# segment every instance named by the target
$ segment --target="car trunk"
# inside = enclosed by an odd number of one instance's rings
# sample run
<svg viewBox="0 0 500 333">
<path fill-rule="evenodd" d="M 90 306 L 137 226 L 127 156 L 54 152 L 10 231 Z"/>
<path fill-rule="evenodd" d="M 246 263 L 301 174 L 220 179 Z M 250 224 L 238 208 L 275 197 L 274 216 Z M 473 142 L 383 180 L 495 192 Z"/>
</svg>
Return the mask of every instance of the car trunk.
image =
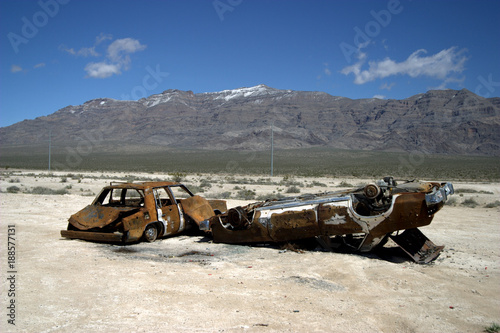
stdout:
<svg viewBox="0 0 500 333">
<path fill-rule="evenodd" d="M 72 215 L 68 221 L 76 228 L 80 230 L 87 230 L 97 228 L 103 228 L 111 224 L 122 217 L 134 213 L 140 209 L 137 207 L 118 207 L 95 205 L 89 205 L 77 213 Z"/>
</svg>

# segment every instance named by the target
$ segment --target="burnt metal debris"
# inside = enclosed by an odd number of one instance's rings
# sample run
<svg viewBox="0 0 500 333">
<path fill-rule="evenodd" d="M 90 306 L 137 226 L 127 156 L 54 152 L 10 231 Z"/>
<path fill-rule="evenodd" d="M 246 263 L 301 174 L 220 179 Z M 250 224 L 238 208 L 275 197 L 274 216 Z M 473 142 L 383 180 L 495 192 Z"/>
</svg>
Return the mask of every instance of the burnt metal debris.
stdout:
<svg viewBox="0 0 500 333">
<path fill-rule="evenodd" d="M 225 200 L 208 200 L 192 194 L 183 184 L 168 182 L 157 182 L 112 184 L 104 188 L 92 204 L 70 217 L 67 230 L 61 230 L 63 237 L 93 240 L 130 242 L 142 240 L 153 241 L 158 237 L 176 234 L 195 226 L 213 237 L 214 242 L 232 244 L 288 242 L 314 238 L 325 248 L 331 250 L 342 244 L 356 251 L 367 252 L 383 245 L 390 238 L 408 254 L 416 263 L 428 263 L 438 257 L 444 246 L 435 246 L 418 228 L 430 224 L 434 216 L 444 205 L 449 196 L 455 192 L 450 182 L 425 182 L 405 181 L 399 184 L 391 176 L 352 190 L 304 195 L 274 200 L 268 200 L 227 209 Z M 178 196 L 179 190 L 184 196 Z"/>
</svg>

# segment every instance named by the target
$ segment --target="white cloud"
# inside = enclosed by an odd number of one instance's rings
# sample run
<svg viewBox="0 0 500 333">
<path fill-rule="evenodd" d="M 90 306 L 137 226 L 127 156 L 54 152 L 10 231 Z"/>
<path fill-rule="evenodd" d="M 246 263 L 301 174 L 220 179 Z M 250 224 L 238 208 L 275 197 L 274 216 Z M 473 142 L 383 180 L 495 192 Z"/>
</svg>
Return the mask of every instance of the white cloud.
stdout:
<svg viewBox="0 0 500 333">
<path fill-rule="evenodd" d="M 129 54 L 144 50 L 146 46 L 141 44 L 138 40 L 130 38 L 126 38 L 122 39 L 115 40 L 112 44 L 109 45 L 107 52 L 108 56 L 113 62 L 122 63 L 126 63 L 130 61 L 128 55 Z"/>
<path fill-rule="evenodd" d="M 59 48 L 60 50 L 68 53 L 75 56 L 79 56 L 86 57 L 92 56 L 96 57 L 101 55 L 95 50 L 95 46 L 91 47 L 84 47 L 80 49 L 77 51 L 73 48 L 69 48 L 64 45 L 60 45 Z"/>
<path fill-rule="evenodd" d="M 326 61 L 324 64 L 323 62 L 324 68 L 324 70 L 323 71 L 325 75 L 330 76 L 331 76 L 331 71 L 329 67 L 329 65 Z"/>
<path fill-rule="evenodd" d="M 382 41 L 382 45 L 385 50 L 388 51 L 389 51 L 389 46 L 387 44 L 387 39 L 383 39 Z"/>
<path fill-rule="evenodd" d="M 96 78 L 106 78 L 111 76 L 115 74 L 121 74 L 120 67 L 122 67 L 118 64 L 111 64 L 104 62 L 100 62 L 98 63 L 90 63 L 85 66 L 85 71 L 87 72 L 87 76 L 89 77 Z"/>
<path fill-rule="evenodd" d="M 65 45 L 63 44 L 59 46 L 59 50 L 62 50 L 60 51 L 66 52 L 72 55 L 76 55 L 77 52 L 72 48 L 69 48 Z"/>
<path fill-rule="evenodd" d="M 451 47 L 433 55 L 427 56 L 422 56 L 428 52 L 423 49 L 418 50 L 413 53 L 404 61 L 399 63 L 389 58 L 379 61 L 368 61 L 368 69 L 362 70 L 366 60 L 366 54 L 360 52 L 359 60 L 356 64 L 343 68 L 341 73 L 347 75 L 352 73 L 355 76 L 354 83 L 359 84 L 363 84 L 377 79 L 384 78 L 395 75 L 408 75 L 413 78 L 421 76 L 426 76 L 442 80 L 448 80 L 450 75 L 463 72 L 467 57 L 462 54 L 466 51 L 465 49 L 459 50 L 455 47 Z"/>
<path fill-rule="evenodd" d="M 101 33 L 100 35 L 96 37 L 96 40 L 95 45 L 98 45 L 106 40 L 110 40 L 112 39 L 112 35 L 111 34 L 107 34 Z"/>
<path fill-rule="evenodd" d="M 378 99 L 384 99 L 387 97 L 383 95 L 374 95 L 373 98 Z"/>
<path fill-rule="evenodd" d="M 95 50 L 95 46 L 92 47 L 85 48 L 81 48 L 77 53 L 77 55 L 87 57 L 91 56 L 95 56 L 96 57 L 101 55 Z"/>
<path fill-rule="evenodd" d="M 118 39 L 109 44 L 106 50 L 106 58 L 99 62 L 91 62 L 86 65 L 84 69 L 87 73 L 86 77 L 95 78 L 106 78 L 115 75 L 121 74 L 122 71 L 129 69 L 131 61 L 129 54 L 144 50 L 147 46 L 142 44 L 137 40 L 132 38 L 124 38 L 122 39 Z M 86 57 L 99 57 L 102 55 L 95 50 L 98 46 L 108 40 L 112 40 L 112 35 L 101 33 L 95 40 L 95 44 L 91 47 L 84 47 L 78 50 L 78 51 L 73 48 L 69 48 L 64 45 L 60 45 L 59 49 L 72 55 Z"/>
<path fill-rule="evenodd" d="M 59 46 L 59 49 L 72 55 L 85 57 L 94 56 L 92 57 L 97 57 L 101 55 L 96 51 L 96 47 L 103 42 L 107 40 L 111 40 L 113 35 L 101 33 L 100 35 L 95 38 L 95 42 L 93 46 L 91 47 L 83 47 L 77 51 L 73 48 L 68 48 L 67 46 L 63 44 Z"/>
<path fill-rule="evenodd" d="M 128 70 L 130 65 L 131 60 L 129 54 L 144 50 L 147 46 L 142 44 L 137 40 L 130 38 L 126 38 L 122 39 L 118 39 L 111 43 L 107 48 L 107 54 L 105 60 L 98 62 L 91 62 L 86 65 L 84 69 L 87 74 L 86 77 L 95 78 L 106 78 L 115 75 L 119 75 L 124 70 Z M 77 51 L 73 48 L 69 48 L 64 45 L 60 45 L 59 49 L 72 55 L 86 57 L 97 57 L 101 56 L 96 50 L 96 46 L 112 38 L 113 36 L 101 33 L 96 39 L 95 45 L 91 47 L 83 47 Z M 11 72 L 15 73 L 23 71 L 22 67 L 18 65 L 12 65 Z M 38 63 L 32 68 L 40 68 L 45 66 L 45 63 Z"/>
<path fill-rule="evenodd" d="M 321 80 L 323 75 L 323 74 L 327 76 L 331 76 L 331 72 L 332 73 L 327 62 L 322 63 L 323 67 L 321 74 L 318 74 L 316 77 L 317 80 Z"/>
<path fill-rule="evenodd" d="M 390 91 L 395 84 L 394 82 L 390 84 L 385 83 L 381 85 L 379 89 L 385 89 L 389 91 Z"/>
<path fill-rule="evenodd" d="M 19 72 L 23 70 L 22 67 L 21 67 L 17 65 L 12 65 L 11 68 L 11 72 L 14 73 Z"/>
</svg>

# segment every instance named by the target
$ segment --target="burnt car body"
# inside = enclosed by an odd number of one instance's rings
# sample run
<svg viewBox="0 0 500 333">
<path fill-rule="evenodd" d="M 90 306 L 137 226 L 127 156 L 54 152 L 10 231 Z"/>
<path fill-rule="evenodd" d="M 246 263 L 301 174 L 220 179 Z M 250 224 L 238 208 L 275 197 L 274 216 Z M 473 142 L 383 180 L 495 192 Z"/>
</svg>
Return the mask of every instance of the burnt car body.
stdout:
<svg viewBox="0 0 500 333">
<path fill-rule="evenodd" d="M 61 236 L 68 238 L 115 242 L 136 242 L 142 240 L 153 242 L 158 237 L 178 234 L 198 224 L 204 220 L 226 211 L 227 209 L 225 201 L 221 200 L 208 200 L 193 194 L 187 187 L 182 184 L 174 182 L 143 182 L 141 183 L 112 183 L 108 186 L 104 187 L 91 204 L 70 217 L 67 230 L 61 230 Z"/>
<path fill-rule="evenodd" d="M 390 238 L 398 245 L 417 263 L 428 263 L 436 258 L 445 246 L 437 246 L 417 229 L 430 224 L 434 216 L 444 205 L 449 196 L 455 193 L 450 182 L 419 182 L 409 181 L 399 184 L 390 176 L 381 180 L 351 190 L 311 194 L 253 203 L 246 206 L 238 206 L 228 210 L 224 200 L 208 200 L 193 194 L 182 184 L 171 182 L 115 183 L 103 188 L 91 204 L 70 217 L 67 230 L 61 230 L 62 237 L 92 240 L 129 243 L 143 240 L 151 242 L 160 237 L 178 234 L 192 226 L 213 236 L 214 242 L 231 244 L 276 243 L 310 239 L 316 239 L 325 249 L 335 249 L 341 244 L 359 252 L 368 252 L 382 245 Z"/>
<path fill-rule="evenodd" d="M 248 243 L 286 242 L 315 237 L 325 248 L 334 248 L 337 240 L 358 251 L 367 252 L 383 244 L 389 237 L 401 247 L 416 263 L 428 263 L 437 257 L 444 246 L 436 246 L 416 228 L 430 224 L 436 212 L 442 208 L 449 195 L 454 194 L 452 183 L 428 182 L 407 182 L 398 185 L 391 176 L 381 180 L 353 190 L 301 196 L 255 203 L 242 207 L 231 208 L 227 212 L 207 219 L 200 223 L 200 229 L 212 234 L 214 242 L 239 244 Z"/>
</svg>

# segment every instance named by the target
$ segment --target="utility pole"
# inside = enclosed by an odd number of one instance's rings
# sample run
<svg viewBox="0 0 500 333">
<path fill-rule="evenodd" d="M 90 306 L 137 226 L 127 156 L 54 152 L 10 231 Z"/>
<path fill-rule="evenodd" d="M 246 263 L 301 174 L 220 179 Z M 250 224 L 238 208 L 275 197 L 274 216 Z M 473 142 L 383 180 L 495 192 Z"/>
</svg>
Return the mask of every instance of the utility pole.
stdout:
<svg viewBox="0 0 500 333">
<path fill-rule="evenodd" d="M 48 164 L 48 170 L 50 173 L 51 169 L 51 130 L 49 130 L 49 147 Z"/>
<path fill-rule="evenodd" d="M 273 164 L 274 146 L 274 140 L 273 135 L 274 127 L 274 123 L 272 123 L 271 130 L 271 178 L 273 175 Z"/>
</svg>

